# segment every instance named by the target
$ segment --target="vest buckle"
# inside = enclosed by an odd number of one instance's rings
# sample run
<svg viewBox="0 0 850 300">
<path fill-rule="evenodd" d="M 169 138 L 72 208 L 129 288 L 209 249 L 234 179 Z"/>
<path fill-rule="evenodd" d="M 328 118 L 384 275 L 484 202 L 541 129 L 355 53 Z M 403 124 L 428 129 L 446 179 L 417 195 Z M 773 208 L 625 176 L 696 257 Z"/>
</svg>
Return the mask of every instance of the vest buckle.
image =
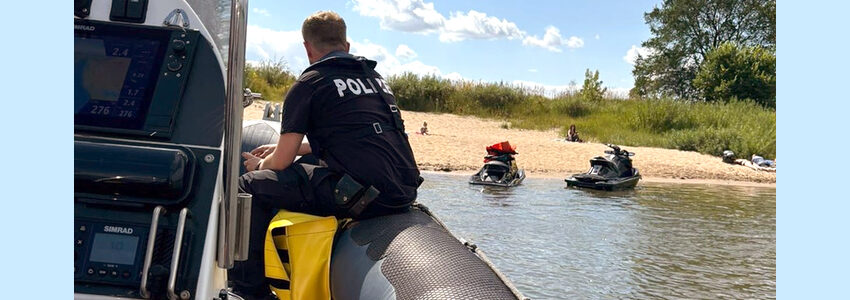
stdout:
<svg viewBox="0 0 850 300">
<path fill-rule="evenodd" d="M 372 126 L 376 134 L 381 134 L 383 131 L 381 125 L 377 122 L 375 123 L 373 123 Z"/>
<path fill-rule="evenodd" d="M 400 112 L 399 111 L 399 107 L 398 109 L 397 105 L 390 104 L 389 107 L 390 107 L 390 111 L 394 113 Z"/>
</svg>

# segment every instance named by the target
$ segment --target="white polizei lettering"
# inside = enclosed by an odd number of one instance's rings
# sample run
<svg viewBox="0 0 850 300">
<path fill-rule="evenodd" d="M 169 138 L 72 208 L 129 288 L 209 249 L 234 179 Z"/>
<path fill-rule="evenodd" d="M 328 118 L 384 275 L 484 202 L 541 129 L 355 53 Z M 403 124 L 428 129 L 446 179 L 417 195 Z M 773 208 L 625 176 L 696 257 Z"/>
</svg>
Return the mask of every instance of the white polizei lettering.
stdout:
<svg viewBox="0 0 850 300">
<path fill-rule="evenodd" d="M 350 91 L 357 95 L 360 95 L 361 93 L 361 88 L 357 83 L 357 82 L 352 79 L 346 79 L 346 83 Z"/>
<path fill-rule="evenodd" d="M 387 92 L 387 90 L 384 84 L 380 78 L 375 78 L 375 80 L 380 88 L 385 92 Z"/>
<path fill-rule="evenodd" d="M 334 79 L 333 81 L 337 88 L 338 93 L 340 97 L 343 97 L 344 95 L 343 91 L 346 89 L 346 83 L 341 79 Z"/>
<path fill-rule="evenodd" d="M 390 87 L 387 82 L 382 79 L 380 80 L 382 80 L 385 87 L 385 92 L 391 95 L 393 95 L 393 93 Z"/>
<path fill-rule="evenodd" d="M 368 79 L 370 78 L 366 78 L 366 80 L 369 84 L 370 85 L 372 90 L 374 91 L 378 91 L 377 90 L 371 80 Z"/>
<path fill-rule="evenodd" d="M 375 93 L 375 90 L 373 89 L 370 90 L 370 89 L 366 87 L 360 78 L 358 78 L 357 81 L 363 89 L 363 91 L 366 95 L 367 94 Z M 367 81 L 368 83 L 368 78 Z"/>
</svg>

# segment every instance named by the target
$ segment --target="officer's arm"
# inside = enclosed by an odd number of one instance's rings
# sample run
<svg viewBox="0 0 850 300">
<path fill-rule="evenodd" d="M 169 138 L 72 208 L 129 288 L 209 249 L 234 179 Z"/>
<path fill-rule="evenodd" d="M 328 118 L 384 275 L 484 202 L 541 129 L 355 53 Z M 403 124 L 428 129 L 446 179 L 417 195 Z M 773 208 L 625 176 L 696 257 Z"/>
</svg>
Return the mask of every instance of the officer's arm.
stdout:
<svg viewBox="0 0 850 300">
<path fill-rule="evenodd" d="M 302 142 L 297 153 L 297 155 L 301 156 L 311 154 L 312 152 L 309 142 Z"/>
<path fill-rule="evenodd" d="M 277 146 L 274 151 L 261 162 L 260 169 L 268 169 L 280 171 L 285 169 L 291 165 L 299 151 L 301 147 L 301 143 L 303 139 L 304 135 L 299 133 L 285 133 L 280 136 Z"/>
</svg>

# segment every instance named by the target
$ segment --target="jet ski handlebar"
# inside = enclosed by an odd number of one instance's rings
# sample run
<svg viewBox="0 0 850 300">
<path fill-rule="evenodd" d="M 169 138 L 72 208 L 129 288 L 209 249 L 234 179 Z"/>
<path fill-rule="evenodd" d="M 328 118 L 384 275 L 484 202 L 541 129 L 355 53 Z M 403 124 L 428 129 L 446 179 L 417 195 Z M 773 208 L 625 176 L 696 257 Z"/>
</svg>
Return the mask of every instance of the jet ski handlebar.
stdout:
<svg viewBox="0 0 850 300">
<path fill-rule="evenodd" d="M 614 150 L 606 150 L 605 153 L 608 154 L 618 155 L 629 156 L 634 156 L 635 154 L 634 152 L 630 152 L 622 149 L 618 146 L 613 144 L 605 144 L 605 145 Z"/>
</svg>

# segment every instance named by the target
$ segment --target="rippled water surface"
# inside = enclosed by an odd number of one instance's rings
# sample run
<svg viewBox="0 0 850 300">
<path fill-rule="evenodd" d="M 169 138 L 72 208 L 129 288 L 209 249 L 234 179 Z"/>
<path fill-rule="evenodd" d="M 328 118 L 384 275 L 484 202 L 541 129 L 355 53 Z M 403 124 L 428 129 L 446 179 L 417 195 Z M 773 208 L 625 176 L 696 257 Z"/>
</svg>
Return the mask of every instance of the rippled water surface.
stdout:
<svg viewBox="0 0 850 300">
<path fill-rule="evenodd" d="M 427 179 L 420 189 L 419 201 L 432 209 L 454 233 L 476 243 L 525 295 L 534 299 L 573 298 L 585 299 L 636 298 L 776 298 L 775 259 L 775 189 L 767 188 L 708 185 L 640 183 L 633 191 L 607 192 L 566 189 L 563 180 L 527 178 L 521 186 L 511 189 L 469 186 L 466 177 L 431 173 L 422 175 Z"/>
</svg>

